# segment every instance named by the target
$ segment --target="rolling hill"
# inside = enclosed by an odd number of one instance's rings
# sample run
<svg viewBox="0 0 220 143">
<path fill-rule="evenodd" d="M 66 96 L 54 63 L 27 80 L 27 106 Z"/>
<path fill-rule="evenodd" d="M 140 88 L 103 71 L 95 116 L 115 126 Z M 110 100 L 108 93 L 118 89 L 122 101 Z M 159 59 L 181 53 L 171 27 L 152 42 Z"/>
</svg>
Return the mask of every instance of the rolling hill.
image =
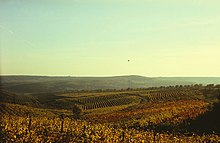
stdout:
<svg viewBox="0 0 220 143">
<path fill-rule="evenodd" d="M 1 76 L 1 88 L 14 92 L 21 93 L 28 93 L 51 92 L 56 92 L 70 90 L 87 90 L 108 89 L 115 89 L 138 88 L 142 88 L 155 87 L 164 86 L 185 85 L 189 85 L 198 83 L 206 84 L 211 83 L 220 84 L 220 77 L 213 78 L 197 77 L 148 77 L 133 75 L 129 76 L 124 76 L 102 77 L 72 77 L 68 76 L 64 77 L 40 76 Z"/>
</svg>

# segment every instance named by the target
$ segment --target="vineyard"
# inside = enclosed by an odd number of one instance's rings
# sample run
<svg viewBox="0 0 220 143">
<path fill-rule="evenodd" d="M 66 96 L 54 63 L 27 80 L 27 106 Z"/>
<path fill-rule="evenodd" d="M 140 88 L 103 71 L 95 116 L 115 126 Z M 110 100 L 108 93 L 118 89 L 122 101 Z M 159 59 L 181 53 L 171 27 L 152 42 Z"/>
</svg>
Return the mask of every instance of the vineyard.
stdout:
<svg viewBox="0 0 220 143">
<path fill-rule="evenodd" d="M 202 93 L 200 91 L 196 90 L 161 90 L 157 91 L 150 91 L 148 95 L 146 96 L 144 97 L 146 97 L 148 101 L 153 101 L 164 100 L 168 101 L 166 100 L 170 100 L 187 99 L 195 99 L 202 98 Z"/>
<path fill-rule="evenodd" d="M 194 134 L 189 136 L 169 133 L 156 133 L 152 131 L 144 131 L 133 129 L 125 128 L 127 129 L 121 128 L 115 128 L 109 125 L 101 124 L 96 124 L 78 120 L 74 120 L 67 118 L 55 118 L 51 119 L 44 117 L 34 118 L 28 117 L 28 118 L 13 116 L 2 116 L 2 122 L 0 128 L 0 132 L 1 142 L 22 142 L 27 143 L 48 142 L 74 142 L 72 143 L 79 142 L 105 142 L 103 143 L 112 142 L 125 142 L 123 143 L 132 142 L 136 143 L 143 142 L 165 142 L 169 143 L 177 142 L 181 142 L 185 143 L 190 142 L 220 142 L 220 137 L 214 134 L 210 135 L 205 135 L 199 136 Z"/>
<path fill-rule="evenodd" d="M 91 109 L 102 108 L 114 106 L 118 106 L 134 103 L 138 103 L 139 101 L 137 97 L 133 96 L 127 96 L 122 94 L 120 95 L 113 95 L 105 96 L 101 96 L 86 98 L 81 98 L 77 101 L 83 106 L 81 107 L 85 110 Z"/>
<path fill-rule="evenodd" d="M 212 102 L 207 102 L 207 99 L 212 99 L 209 101 L 218 101 L 217 97 L 219 89 L 207 90 L 191 88 L 174 88 L 124 90 L 118 91 L 83 92 L 65 93 L 54 93 L 16 94 L 5 91 L 1 91 L 0 114 L 1 118 L 0 135 L 0 142 L 22 142 L 26 143 L 33 142 L 91 142 L 139 142 L 211 142 L 220 142 L 219 132 L 215 133 L 211 133 L 195 134 L 194 130 L 187 131 L 187 127 L 193 122 L 195 125 L 192 127 L 196 127 L 196 123 L 198 117 L 205 115 L 210 112 L 212 106 Z M 210 93 L 215 93 L 216 95 L 210 96 Z M 204 95 L 204 91 L 208 94 Z"/>
<path fill-rule="evenodd" d="M 39 103 L 36 98 L 30 95 L 22 94 L 16 94 L 11 92 L 0 90 L 0 96 L 1 102 L 4 102 L 18 104 L 29 105 L 33 105 L 38 106 L 39 104 Z"/>
<path fill-rule="evenodd" d="M 98 114 L 88 115 L 87 118 L 91 121 L 99 122 L 104 123 L 117 123 L 124 122 L 131 126 L 137 125 L 142 127 L 150 125 L 155 125 L 163 123 L 168 123 L 177 124 L 189 119 L 194 119 L 198 116 L 206 112 L 208 104 L 202 101 L 192 100 L 179 100 L 179 101 L 172 102 L 174 101 L 166 102 L 159 102 L 142 104 L 126 108 L 117 112 L 109 113 L 100 115 Z M 120 117 L 120 121 L 119 119 L 118 117 Z"/>
<path fill-rule="evenodd" d="M 58 100 L 56 101 L 60 101 L 60 104 L 64 104 L 62 103 L 65 102 L 65 106 L 67 104 L 76 104 L 80 106 L 83 110 L 87 110 L 101 108 L 112 107 L 116 107 L 125 105 L 132 106 L 133 104 L 146 103 L 150 102 L 167 101 L 182 100 L 191 99 L 198 100 L 203 99 L 203 96 L 201 92 L 197 90 L 181 89 L 173 89 L 169 90 L 165 89 L 166 90 L 153 90 L 125 91 L 107 92 L 101 93 L 103 92 L 97 93 L 92 93 L 94 94 L 88 93 L 83 93 L 68 95 L 61 95 L 66 98 Z"/>
</svg>

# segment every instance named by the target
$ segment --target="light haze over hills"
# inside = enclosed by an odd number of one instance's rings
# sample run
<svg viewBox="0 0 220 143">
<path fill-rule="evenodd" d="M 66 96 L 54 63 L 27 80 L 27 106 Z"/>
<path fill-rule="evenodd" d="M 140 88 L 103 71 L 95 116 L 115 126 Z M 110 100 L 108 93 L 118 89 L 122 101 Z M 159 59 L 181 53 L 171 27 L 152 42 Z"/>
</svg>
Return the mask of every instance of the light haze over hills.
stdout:
<svg viewBox="0 0 220 143">
<path fill-rule="evenodd" d="M 170 86 L 181 85 L 204 84 L 220 84 L 220 77 L 158 77 L 152 78 L 154 77 L 148 77 L 133 75 L 129 76 L 125 76 L 103 77 L 61 77 L 39 76 L 2 76 L 1 78 L 2 84 L 2 88 L 11 91 L 21 93 L 27 93 L 50 92 L 55 92 L 67 90 L 92 90 L 103 89 L 101 90 L 110 89 L 116 89 L 139 88 L 146 88 L 151 87 Z"/>
</svg>

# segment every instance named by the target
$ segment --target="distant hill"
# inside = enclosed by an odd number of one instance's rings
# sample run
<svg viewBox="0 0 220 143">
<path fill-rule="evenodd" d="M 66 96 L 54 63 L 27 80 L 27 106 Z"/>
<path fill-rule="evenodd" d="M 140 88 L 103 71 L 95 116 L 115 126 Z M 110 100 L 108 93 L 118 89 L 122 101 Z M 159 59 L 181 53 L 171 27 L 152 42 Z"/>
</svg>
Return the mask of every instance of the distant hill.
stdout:
<svg viewBox="0 0 220 143">
<path fill-rule="evenodd" d="M 220 84 L 220 77 L 160 77 L 156 78 L 159 80 L 163 80 L 168 81 L 166 80 L 171 81 L 175 81 L 190 82 L 200 84 L 205 84 L 203 85 L 210 84 Z"/>
<path fill-rule="evenodd" d="M 207 84 L 212 83 L 216 84 L 220 84 L 220 77 L 213 78 L 193 77 L 157 77 L 151 78 L 142 76 L 132 75 L 130 76 L 125 76 L 103 77 L 73 77 L 67 76 L 68 77 L 33 76 L 1 76 L 1 87 L 7 90 L 19 93 L 29 93 L 50 92 L 54 92 L 68 90 L 85 90 L 108 89 L 116 89 L 135 88 L 139 88 L 156 87 L 163 86 L 184 85 L 188 85 L 198 83 Z"/>
</svg>

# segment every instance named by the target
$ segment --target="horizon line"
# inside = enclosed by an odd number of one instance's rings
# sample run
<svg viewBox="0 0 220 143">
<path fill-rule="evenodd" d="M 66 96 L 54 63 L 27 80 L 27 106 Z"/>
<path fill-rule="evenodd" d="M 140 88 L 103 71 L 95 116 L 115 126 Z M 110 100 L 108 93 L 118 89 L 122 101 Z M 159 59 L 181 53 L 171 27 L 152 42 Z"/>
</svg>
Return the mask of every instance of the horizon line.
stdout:
<svg viewBox="0 0 220 143">
<path fill-rule="evenodd" d="M 149 76 L 143 75 L 131 74 L 115 75 L 52 75 L 36 74 L 0 74 L 0 76 L 28 76 L 43 77 L 118 77 L 125 76 L 123 77 L 130 76 L 138 76 L 142 77 L 157 78 L 166 78 L 170 77 L 177 78 L 192 77 L 201 78 L 220 78 L 220 76 L 179 76 L 173 75 L 175 76 Z"/>
</svg>

